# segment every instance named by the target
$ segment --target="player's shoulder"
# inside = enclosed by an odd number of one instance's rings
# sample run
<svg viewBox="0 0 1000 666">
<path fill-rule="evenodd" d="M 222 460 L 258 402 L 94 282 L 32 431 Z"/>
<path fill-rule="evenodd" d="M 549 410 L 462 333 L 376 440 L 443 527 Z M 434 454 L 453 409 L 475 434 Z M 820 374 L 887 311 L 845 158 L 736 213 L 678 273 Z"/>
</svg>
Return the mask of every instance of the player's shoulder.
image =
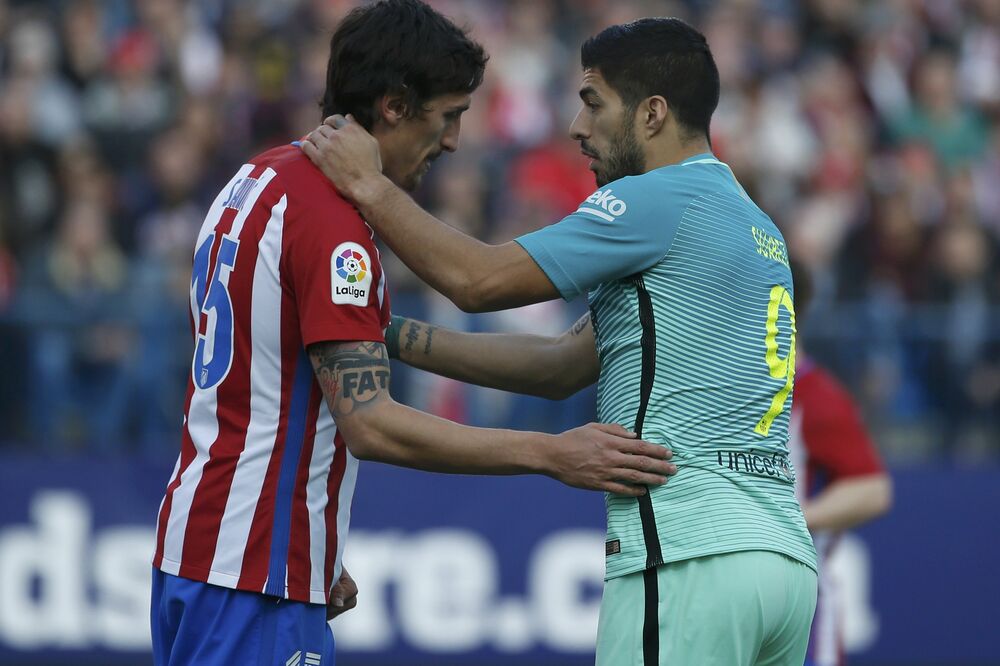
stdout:
<svg viewBox="0 0 1000 666">
<path fill-rule="evenodd" d="M 252 158 L 251 163 L 257 166 L 269 168 L 273 170 L 283 189 L 292 196 L 302 196 L 319 197 L 324 200 L 339 202 L 349 206 L 349 204 L 316 166 L 308 158 L 299 147 L 293 144 L 289 144 L 270 149 Z"/>
<path fill-rule="evenodd" d="M 602 189 L 610 189 L 620 195 L 636 201 L 642 205 L 654 207 L 659 211 L 672 208 L 682 211 L 700 197 L 713 194 L 728 194 L 731 190 L 735 191 L 723 176 L 728 176 L 729 172 L 727 166 L 710 156 L 703 161 L 712 163 L 686 162 L 662 166 L 639 174 L 626 176 L 610 183 Z"/>
<path fill-rule="evenodd" d="M 275 174 L 275 179 L 288 199 L 289 208 L 295 210 L 300 214 L 296 216 L 307 220 L 315 216 L 310 213 L 320 213 L 322 217 L 328 220 L 332 215 L 343 223 L 363 227 L 364 223 L 354 206 L 342 196 L 323 174 L 295 144 L 285 144 L 268 150 L 254 157 L 250 162 L 256 166 L 270 168 Z"/>
<path fill-rule="evenodd" d="M 626 216 L 630 219 L 645 217 L 654 212 L 661 215 L 664 210 L 679 205 L 677 188 L 665 187 L 659 174 L 655 170 L 641 174 L 625 176 L 601 186 L 584 201 L 581 206 L 601 209 L 615 218 Z"/>
</svg>

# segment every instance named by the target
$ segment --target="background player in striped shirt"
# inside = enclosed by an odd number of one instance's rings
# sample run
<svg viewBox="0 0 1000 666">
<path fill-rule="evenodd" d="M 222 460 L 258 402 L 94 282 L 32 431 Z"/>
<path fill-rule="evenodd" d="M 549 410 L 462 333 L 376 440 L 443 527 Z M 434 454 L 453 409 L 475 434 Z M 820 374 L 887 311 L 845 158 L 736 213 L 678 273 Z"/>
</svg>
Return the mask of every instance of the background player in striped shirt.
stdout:
<svg viewBox="0 0 1000 666">
<path fill-rule="evenodd" d="M 588 344 L 576 343 L 565 367 L 598 385 L 598 418 L 627 425 L 672 448 L 680 471 L 672 481 L 637 499 L 608 493 L 607 581 L 602 604 L 597 651 L 597 664 L 802 665 L 816 598 L 815 551 L 794 492 L 794 472 L 788 459 L 788 422 L 795 363 L 792 281 L 781 233 L 740 187 L 729 168 L 712 156 L 707 130 L 720 93 L 718 73 L 704 36 L 678 19 L 645 19 L 607 29 L 583 45 L 582 108 L 570 130 L 592 162 L 599 189 L 561 222 L 499 246 L 483 244 L 434 219 L 379 173 L 375 144 L 357 124 L 336 116 L 312 133 L 302 147 L 360 210 L 410 268 L 461 307 L 473 311 L 499 309 L 588 292 L 592 318 L 582 324 Z M 482 354 L 478 372 L 515 386 L 521 379 L 490 353 Z M 547 381 L 542 370 L 561 372 L 542 360 L 545 345 L 536 346 L 538 370 L 517 362 L 532 384 Z"/>
<path fill-rule="evenodd" d="M 796 491 L 816 547 L 819 566 L 819 586 L 816 611 L 805 666 L 843 666 L 845 662 L 843 640 L 843 611 L 840 592 L 842 584 L 825 564 L 833 556 L 842 532 L 874 519 L 888 511 L 892 500 L 892 483 L 860 417 L 859 410 L 850 395 L 832 374 L 812 361 L 805 353 L 799 336 L 796 362 L 795 399 L 790 422 L 790 452 L 795 467 L 799 472 L 796 483 Z M 791 261 L 794 284 L 794 303 L 800 328 L 812 296 L 812 283 L 807 267 Z"/>
<path fill-rule="evenodd" d="M 389 321 L 389 296 L 371 229 L 295 145 L 269 150 L 246 163 L 219 194 L 204 220 L 194 254 L 190 301 L 195 350 L 186 402 L 180 455 L 159 512 L 153 578 L 151 623 L 156 664 L 333 664 L 332 641 L 326 618 L 353 605 L 356 589 L 341 567 L 359 458 L 435 471 L 480 474 L 543 473 L 575 486 L 641 495 L 673 469 L 662 447 L 638 441 L 621 426 L 590 425 L 558 435 L 464 427 L 405 407 L 391 400 L 383 330 Z M 486 59 L 481 47 L 440 14 L 417 0 L 387 0 L 349 13 L 332 38 L 324 112 L 351 111 L 377 136 L 386 175 L 399 187 L 414 189 L 436 155 L 457 149 L 461 116 L 481 79 Z"/>
</svg>

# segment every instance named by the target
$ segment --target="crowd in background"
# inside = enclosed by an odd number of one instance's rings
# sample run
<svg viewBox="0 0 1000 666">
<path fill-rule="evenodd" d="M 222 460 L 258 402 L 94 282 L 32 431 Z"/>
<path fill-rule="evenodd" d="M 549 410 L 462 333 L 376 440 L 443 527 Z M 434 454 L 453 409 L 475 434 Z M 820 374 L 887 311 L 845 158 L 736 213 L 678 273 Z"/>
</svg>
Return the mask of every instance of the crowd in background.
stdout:
<svg viewBox="0 0 1000 666">
<path fill-rule="evenodd" d="M 898 463 L 913 459 L 1000 460 L 1000 0 L 731 0 L 726 2 L 631 0 L 451 0 L 431 3 L 470 28 L 491 54 L 485 81 L 464 118 L 460 151 L 439 161 L 417 196 L 435 215 L 485 240 L 500 242 L 557 220 L 594 191 L 593 177 L 566 131 L 579 106 L 579 45 L 607 25 L 646 15 L 676 15 L 705 32 L 721 73 L 722 97 L 712 125 L 712 148 L 783 231 L 791 253 L 810 267 L 816 284 L 813 307 L 798 316 L 802 348 L 834 371 L 857 396 L 887 458 Z M 0 446 L 9 450 L 175 455 L 192 345 L 187 315 L 194 238 L 210 201 L 244 161 L 262 150 L 294 140 L 318 124 L 330 36 L 338 19 L 356 3 L 332 0 L 0 0 Z M 474 389 L 397 367 L 392 388 L 397 397 L 445 416 L 474 423 L 559 430 L 594 418 L 591 390 L 560 404 Z M 386 257 L 395 312 L 469 330 L 559 332 L 570 325 L 586 304 L 554 302 L 494 315 L 464 315 Z"/>
</svg>

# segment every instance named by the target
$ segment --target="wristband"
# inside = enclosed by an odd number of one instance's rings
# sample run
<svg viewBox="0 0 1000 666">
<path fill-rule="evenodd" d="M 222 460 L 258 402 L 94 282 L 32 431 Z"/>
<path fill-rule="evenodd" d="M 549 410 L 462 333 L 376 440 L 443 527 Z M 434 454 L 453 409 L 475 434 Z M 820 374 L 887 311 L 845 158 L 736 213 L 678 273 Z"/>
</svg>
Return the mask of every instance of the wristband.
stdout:
<svg viewBox="0 0 1000 666">
<path fill-rule="evenodd" d="M 399 338 L 400 330 L 406 318 L 395 315 L 391 315 L 389 324 L 385 330 L 384 334 L 385 338 L 385 345 L 390 359 L 399 359 Z"/>
</svg>

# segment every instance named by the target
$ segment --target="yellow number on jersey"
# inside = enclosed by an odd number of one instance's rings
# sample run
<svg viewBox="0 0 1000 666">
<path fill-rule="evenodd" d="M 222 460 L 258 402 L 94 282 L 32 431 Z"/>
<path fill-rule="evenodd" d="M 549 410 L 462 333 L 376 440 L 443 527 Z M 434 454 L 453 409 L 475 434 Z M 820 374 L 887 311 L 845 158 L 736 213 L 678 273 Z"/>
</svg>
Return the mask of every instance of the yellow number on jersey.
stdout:
<svg viewBox="0 0 1000 666">
<path fill-rule="evenodd" d="M 786 380 L 784 384 L 773 397 L 768 411 L 759 421 L 754 429 L 756 433 L 766 436 L 773 421 L 782 411 L 788 396 L 792 390 L 795 367 L 795 340 L 796 336 L 795 317 L 793 302 L 788 290 L 780 285 L 776 285 L 771 288 L 766 325 L 766 335 L 765 339 L 766 353 L 765 357 L 771 378 Z M 779 310 L 782 305 L 789 311 L 791 326 L 790 344 L 788 356 L 782 359 L 778 354 L 778 344 L 777 339 Z"/>
</svg>

